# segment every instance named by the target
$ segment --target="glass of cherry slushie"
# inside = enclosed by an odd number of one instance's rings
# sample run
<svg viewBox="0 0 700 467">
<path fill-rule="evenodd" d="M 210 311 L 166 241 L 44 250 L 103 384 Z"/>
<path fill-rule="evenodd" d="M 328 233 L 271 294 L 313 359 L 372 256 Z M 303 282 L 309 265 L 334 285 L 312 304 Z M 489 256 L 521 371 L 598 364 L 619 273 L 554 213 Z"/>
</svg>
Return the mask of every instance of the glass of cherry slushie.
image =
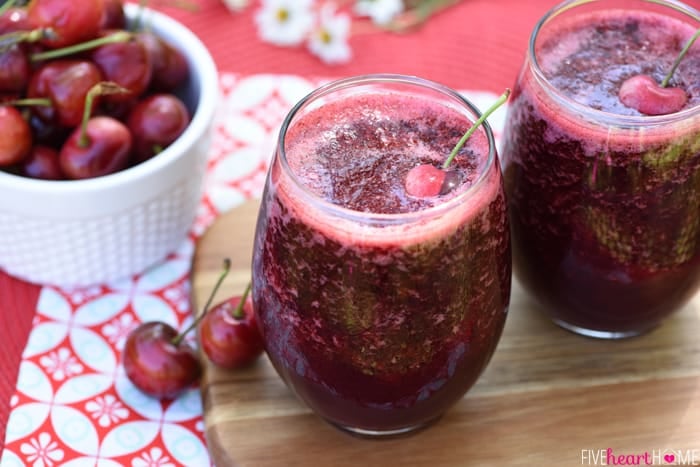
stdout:
<svg viewBox="0 0 700 467">
<path fill-rule="evenodd" d="M 545 14 L 534 30 L 524 65 L 516 83 L 506 122 L 503 151 L 503 163 L 513 237 L 514 268 L 520 281 L 556 323 L 574 332 L 598 338 L 619 338 L 636 335 L 651 329 L 687 302 L 696 290 L 700 276 L 700 42 L 690 48 L 664 90 L 659 89 L 680 51 L 700 26 L 700 13 L 676 0 L 566 1 Z"/>
<path fill-rule="evenodd" d="M 323 86 L 298 103 L 284 121 L 268 175 L 257 224 L 253 260 L 253 300 L 268 355 L 284 382 L 316 413 L 335 426 L 355 434 L 378 437 L 408 433 L 430 424 L 464 395 L 484 370 L 500 338 L 510 299 L 511 262 L 509 232 L 502 179 L 490 126 L 481 126 L 456 157 L 452 170 L 454 187 L 439 196 L 413 197 L 404 189 L 408 170 L 419 164 L 440 165 L 480 112 L 456 92 L 420 78 L 392 75 L 371 75 L 340 80 Z"/>
</svg>

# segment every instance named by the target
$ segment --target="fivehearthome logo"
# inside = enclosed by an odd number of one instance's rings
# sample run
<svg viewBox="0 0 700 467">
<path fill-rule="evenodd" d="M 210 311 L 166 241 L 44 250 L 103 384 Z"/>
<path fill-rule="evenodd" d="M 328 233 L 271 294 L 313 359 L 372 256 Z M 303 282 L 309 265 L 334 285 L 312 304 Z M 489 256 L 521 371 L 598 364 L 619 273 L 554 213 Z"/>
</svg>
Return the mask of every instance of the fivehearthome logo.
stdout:
<svg viewBox="0 0 700 467">
<path fill-rule="evenodd" d="M 683 450 L 663 449 L 655 449 L 639 452 L 625 452 L 613 450 L 613 448 L 605 449 L 581 449 L 581 465 L 602 466 L 686 466 L 700 466 L 700 449 L 687 449 Z"/>
</svg>

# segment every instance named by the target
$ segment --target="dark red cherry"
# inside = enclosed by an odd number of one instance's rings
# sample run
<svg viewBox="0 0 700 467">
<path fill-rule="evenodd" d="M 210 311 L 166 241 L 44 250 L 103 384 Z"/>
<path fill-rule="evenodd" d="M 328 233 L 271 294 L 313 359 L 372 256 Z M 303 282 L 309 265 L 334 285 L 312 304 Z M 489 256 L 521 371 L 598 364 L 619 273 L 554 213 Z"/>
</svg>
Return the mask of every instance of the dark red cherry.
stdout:
<svg viewBox="0 0 700 467">
<path fill-rule="evenodd" d="M 104 10 L 100 28 L 101 30 L 110 29 L 127 29 L 126 17 L 124 10 L 124 5 L 122 0 L 104 0 Z"/>
<path fill-rule="evenodd" d="M 29 60 L 22 46 L 15 44 L 4 50 L 0 51 L 0 93 L 23 93 L 30 79 L 32 71 Z"/>
<path fill-rule="evenodd" d="M 33 27 L 28 18 L 27 12 L 26 8 L 16 7 L 11 7 L 0 15 L 0 34 L 5 34 L 18 31 L 29 31 L 33 29 Z"/>
<path fill-rule="evenodd" d="M 132 134 L 134 142 L 133 152 L 136 162 L 141 162 L 153 156 L 163 150 L 178 138 L 187 127 L 190 119 L 188 110 L 179 98 L 170 94 L 157 94 L 148 97 L 138 102 L 128 117 L 127 125 Z"/>
<path fill-rule="evenodd" d="M 41 145 L 35 145 L 32 149 L 27 157 L 19 164 L 19 173 L 24 176 L 38 179 L 51 180 L 61 180 L 65 178 L 61 170 L 58 153 L 54 148 Z"/>
<path fill-rule="evenodd" d="M 56 114 L 58 124 L 68 127 L 74 127 L 81 123 L 85 105 L 85 99 L 89 90 L 103 80 L 99 69 L 89 61 L 63 61 L 59 62 L 62 69 L 48 80 L 48 96 L 51 100 Z"/>
<path fill-rule="evenodd" d="M 131 134 L 125 125 L 112 117 L 98 116 L 89 119 L 83 131 L 83 127 L 77 127 L 62 146 L 59 155 L 59 161 L 63 172 L 68 178 L 75 179 L 91 178 L 110 174 L 125 168 L 128 164 L 132 142 Z"/>
<path fill-rule="evenodd" d="M 261 355 L 264 349 L 262 338 L 256 320 L 251 299 L 245 293 L 244 296 L 234 296 L 212 308 L 201 321 L 199 329 L 199 341 L 202 349 L 210 360 L 219 367 L 231 369 L 249 365 Z"/>
<path fill-rule="evenodd" d="M 148 87 L 152 76 L 152 68 L 150 58 L 142 43 L 134 39 L 128 41 L 102 45 L 92 52 L 91 57 L 94 62 L 101 71 L 106 80 L 113 82 L 131 92 L 127 93 L 105 96 L 105 100 L 115 102 L 127 100 L 142 95 Z M 114 31 L 108 31 L 103 34 L 109 34 Z"/>
<path fill-rule="evenodd" d="M 31 149 L 32 145 L 32 137 L 29 125 L 18 109 L 10 105 L 0 105 L 0 167 L 13 165 L 22 161 L 27 155 Z"/>
<path fill-rule="evenodd" d="M 661 87 L 652 77 L 645 75 L 635 75 L 622 83 L 619 92 L 620 101 L 626 106 L 638 110 L 640 113 L 648 115 L 663 115 L 673 113 L 682 109 L 688 101 L 688 95 L 683 89 L 671 87 Z"/>
<path fill-rule="evenodd" d="M 183 341 L 176 341 L 178 335 L 175 329 L 163 322 L 147 322 L 139 326 L 128 335 L 123 351 L 123 367 L 128 378 L 135 386 L 145 393 L 157 398 L 175 398 L 183 391 L 192 385 L 199 377 L 201 373 L 201 365 L 193 348 Z"/>
<path fill-rule="evenodd" d="M 183 54 L 177 49 L 151 32 L 143 31 L 138 33 L 136 37 L 138 41 L 142 43 L 150 56 L 153 71 L 151 83 L 152 90 L 163 92 L 171 92 L 184 83 L 188 76 L 189 70 L 187 62 Z"/>
<path fill-rule="evenodd" d="M 104 5 L 103 0 L 78 1 L 72 0 L 31 0 L 27 7 L 28 22 L 35 28 L 50 28 L 53 34 L 49 37 L 45 37 L 41 42 L 51 48 L 59 48 L 78 43 L 96 37 L 100 29 L 102 19 L 104 15 Z"/>
</svg>

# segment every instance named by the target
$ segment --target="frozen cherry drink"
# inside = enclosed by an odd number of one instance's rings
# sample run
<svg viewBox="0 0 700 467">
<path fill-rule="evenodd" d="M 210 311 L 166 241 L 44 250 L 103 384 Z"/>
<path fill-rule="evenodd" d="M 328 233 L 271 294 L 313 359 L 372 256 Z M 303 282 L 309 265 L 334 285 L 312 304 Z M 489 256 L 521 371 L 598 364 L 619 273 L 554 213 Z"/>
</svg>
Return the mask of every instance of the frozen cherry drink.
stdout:
<svg viewBox="0 0 700 467">
<path fill-rule="evenodd" d="M 661 85 L 681 50 L 700 26 L 700 13 L 678 2 L 601 0 L 588 2 L 568 1 L 553 9 L 537 24 L 509 109 L 504 137 L 503 164 L 513 237 L 514 268 L 519 279 L 555 322 L 572 331 L 595 337 L 617 338 L 635 335 L 649 330 L 688 301 L 697 288 L 700 277 L 700 43 L 693 44 L 663 89 Z"/>
<path fill-rule="evenodd" d="M 253 303 L 270 359 L 285 382 L 314 412 L 338 427 L 359 435 L 377 436 L 407 433 L 429 424 L 464 395 L 487 365 L 501 334 L 509 304 L 511 272 L 510 243 L 502 178 L 489 125 L 481 126 L 461 150 L 450 169 L 451 187 L 434 196 L 413 196 L 406 191 L 406 174 L 418 164 L 440 165 L 479 114 L 471 104 L 449 89 L 418 78 L 389 75 L 373 75 L 336 81 L 318 89 L 301 101 L 285 119 L 268 176 L 258 220 L 253 257 Z"/>
</svg>

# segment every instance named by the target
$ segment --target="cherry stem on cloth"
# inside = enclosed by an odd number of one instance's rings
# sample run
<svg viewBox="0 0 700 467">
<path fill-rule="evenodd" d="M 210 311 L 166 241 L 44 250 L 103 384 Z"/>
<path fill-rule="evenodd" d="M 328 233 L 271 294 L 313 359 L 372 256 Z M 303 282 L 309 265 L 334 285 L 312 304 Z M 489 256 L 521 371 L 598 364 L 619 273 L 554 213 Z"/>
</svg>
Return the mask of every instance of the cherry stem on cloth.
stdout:
<svg viewBox="0 0 700 467">
<path fill-rule="evenodd" d="M 124 31 L 117 31 L 106 36 L 65 47 L 32 54 L 30 60 L 34 62 L 62 57 L 89 50 L 108 44 L 126 42 L 130 40 L 133 36 L 132 32 Z"/>
<path fill-rule="evenodd" d="M 243 308 L 251 289 L 251 282 L 248 282 L 241 298 L 237 306 L 233 312 L 232 311 L 232 316 L 236 319 L 242 319 L 245 315 L 243 311 Z"/>
<path fill-rule="evenodd" d="M 505 103 L 510 95 L 511 91 L 508 87 L 503 94 L 481 115 L 465 133 L 453 149 L 449 156 L 443 164 L 442 168 L 447 169 L 455 158 L 460 149 L 461 149 L 468 139 L 485 120 L 497 109 L 504 103 Z"/>
<path fill-rule="evenodd" d="M 668 85 L 671 78 L 675 72 L 680 63 L 690 48 L 700 35 L 700 27 L 688 41 L 677 57 L 668 73 L 663 80 L 660 85 L 660 87 L 664 88 Z"/>
<path fill-rule="evenodd" d="M 231 263 L 230 258 L 225 258 L 223 261 L 223 270 L 220 275 L 200 314 L 186 329 L 171 340 L 171 344 L 178 347 L 186 334 L 196 327 L 207 313 L 218 290 L 223 281 L 230 271 Z"/>
</svg>

